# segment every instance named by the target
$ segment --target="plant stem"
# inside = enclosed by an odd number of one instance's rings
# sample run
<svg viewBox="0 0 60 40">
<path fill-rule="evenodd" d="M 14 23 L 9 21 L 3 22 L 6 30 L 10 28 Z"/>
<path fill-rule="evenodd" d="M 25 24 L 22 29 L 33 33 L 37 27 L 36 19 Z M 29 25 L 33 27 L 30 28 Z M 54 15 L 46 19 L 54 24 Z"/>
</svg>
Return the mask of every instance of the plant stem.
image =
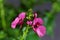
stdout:
<svg viewBox="0 0 60 40">
<path fill-rule="evenodd" d="M 26 29 L 23 33 L 23 37 L 22 35 L 20 40 L 24 40 L 26 37 L 29 29 L 30 29 L 29 25 L 27 28 L 26 26 Z"/>
<path fill-rule="evenodd" d="M 3 29 L 6 30 L 6 24 L 5 17 L 5 13 L 3 3 L 4 0 L 0 0 L 0 8 L 1 20 Z"/>
</svg>

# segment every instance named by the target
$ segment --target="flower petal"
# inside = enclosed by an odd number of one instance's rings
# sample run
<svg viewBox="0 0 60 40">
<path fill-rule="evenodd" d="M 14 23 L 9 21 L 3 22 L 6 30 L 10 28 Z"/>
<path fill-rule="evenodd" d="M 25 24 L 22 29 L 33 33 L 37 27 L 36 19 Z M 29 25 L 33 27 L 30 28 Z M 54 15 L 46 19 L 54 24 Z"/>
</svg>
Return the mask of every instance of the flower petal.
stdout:
<svg viewBox="0 0 60 40">
<path fill-rule="evenodd" d="M 43 26 L 39 26 L 35 31 L 39 37 L 43 37 L 46 33 L 46 28 Z"/>
<path fill-rule="evenodd" d="M 35 19 L 37 17 L 37 13 L 34 13 L 33 17 L 34 16 Z"/>
<path fill-rule="evenodd" d="M 17 17 L 11 24 L 11 26 L 13 29 L 17 27 L 16 26 L 19 22 L 19 18 Z"/>
<path fill-rule="evenodd" d="M 27 21 L 28 26 L 29 25 L 32 25 L 32 21 Z"/>
<path fill-rule="evenodd" d="M 24 20 L 24 19 L 26 15 L 26 14 L 27 13 L 23 12 L 19 14 L 18 17 L 23 20 Z"/>
<path fill-rule="evenodd" d="M 35 18 L 33 21 L 33 25 L 35 25 L 38 21 L 39 24 L 43 24 L 43 20 L 40 18 Z"/>
</svg>

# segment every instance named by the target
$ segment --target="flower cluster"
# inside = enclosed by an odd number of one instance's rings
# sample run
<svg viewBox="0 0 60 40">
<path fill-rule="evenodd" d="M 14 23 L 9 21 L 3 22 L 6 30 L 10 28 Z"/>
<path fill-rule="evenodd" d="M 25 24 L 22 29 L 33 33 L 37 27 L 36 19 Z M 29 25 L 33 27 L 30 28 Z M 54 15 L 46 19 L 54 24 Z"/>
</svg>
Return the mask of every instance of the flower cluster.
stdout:
<svg viewBox="0 0 60 40">
<path fill-rule="evenodd" d="M 43 27 L 43 22 L 42 18 L 37 18 L 37 13 L 34 13 L 33 16 L 33 20 L 27 20 L 26 24 L 31 26 L 34 31 L 39 37 L 43 37 L 45 35 L 46 31 L 46 29 L 44 25 Z M 18 17 L 14 18 L 16 19 L 11 23 L 11 26 L 13 29 L 17 27 L 15 26 L 18 24 L 20 24 L 21 28 L 24 22 L 25 17 L 26 19 L 26 12 L 23 12 L 19 14 Z"/>
</svg>

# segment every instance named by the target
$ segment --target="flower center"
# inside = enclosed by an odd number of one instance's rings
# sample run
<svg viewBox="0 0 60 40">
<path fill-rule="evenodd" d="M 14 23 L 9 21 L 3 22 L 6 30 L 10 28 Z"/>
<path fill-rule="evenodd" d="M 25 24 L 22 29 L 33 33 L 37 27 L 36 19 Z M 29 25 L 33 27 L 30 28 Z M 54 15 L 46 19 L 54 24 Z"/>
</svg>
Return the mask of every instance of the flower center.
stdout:
<svg viewBox="0 0 60 40">
<path fill-rule="evenodd" d="M 34 28 L 37 28 L 40 24 L 37 22 L 34 26 Z"/>
</svg>

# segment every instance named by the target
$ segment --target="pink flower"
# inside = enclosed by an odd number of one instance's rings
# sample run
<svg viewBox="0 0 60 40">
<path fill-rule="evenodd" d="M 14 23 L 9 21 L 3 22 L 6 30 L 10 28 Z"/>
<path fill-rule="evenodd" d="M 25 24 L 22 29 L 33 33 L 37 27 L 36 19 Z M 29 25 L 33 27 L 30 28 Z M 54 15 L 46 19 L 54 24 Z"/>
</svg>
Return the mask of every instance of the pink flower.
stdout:
<svg viewBox="0 0 60 40">
<path fill-rule="evenodd" d="M 18 23 L 19 22 L 19 18 L 17 17 L 18 18 L 14 18 L 16 19 L 12 22 L 11 27 L 14 29 Z"/>
<path fill-rule="evenodd" d="M 16 28 L 16 25 L 19 24 L 22 26 L 24 19 L 26 15 L 26 14 L 27 13 L 24 12 L 20 13 L 18 17 L 11 23 L 11 26 L 13 29 Z"/>
<path fill-rule="evenodd" d="M 37 25 L 35 24 L 39 25 L 43 24 L 43 20 L 40 18 L 35 18 L 33 21 L 33 25 Z"/>
<path fill-rule="evenodd" d="M 28 26 L 29 25 L 32 25 L 32 21 L 27 21 Z"/>
<path fill-rule="evenodd" d="M 32 27 L 35 32 L 36 32 L 39 37 L 40 37 L 44 36 L 46 32 L 46 29 L 43 25 L 43 20 L 40 18 L 35 18 L 33 21 Z"/>
<path fill-rule="evenodd" d="M 44 26 L 40 26 L 36 28 L 33 28 L 33 29 L 37 34 L 39 37 L 43 37 L 46 33 L 46 28 Z"/>
<path fill-rule="evenodd" d="M 24 19 L 26 15 L 26 13 L 24 12 L 20 13 L 18 16 L 21 20 L 25 20 Z"/>
<path fill-rule="evenodd" d="M 35 19 L 37 17 L 37 13 L 34 13 L 33 17 L 34 16 Z"/>
</svg>

